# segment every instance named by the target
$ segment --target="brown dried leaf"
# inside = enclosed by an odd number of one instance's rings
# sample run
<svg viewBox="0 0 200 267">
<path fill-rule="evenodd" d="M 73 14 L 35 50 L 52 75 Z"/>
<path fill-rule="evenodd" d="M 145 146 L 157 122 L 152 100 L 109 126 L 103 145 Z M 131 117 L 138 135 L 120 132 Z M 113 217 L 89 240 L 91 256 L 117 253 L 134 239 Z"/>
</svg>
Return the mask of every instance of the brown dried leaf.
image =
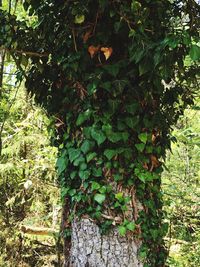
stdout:
<svg viewBox="0 0 200 267">
<path fill-rule="evenodd" d="M 155 168 L 159 167 L 161 164 L 157 158 L 156 156 L 152 155 L 150 156 L 151 162 L 151 167 L 150 171 L 151 171 Z"/>
<path fill-rule="evenodd" d="M 88 47 L 88 51 L 92 59 L 94 57 L 95 55 L 99 50 L 100 46 L 99 45 L 96 47 L 92 45 Z"/>
<path fill-rule="evenodd" d="M 101 51 L 102 51 L 107 61 L 109 59 L 113 52 L 113 51 L 112 47 L 101 47 Z"/>
</svg>

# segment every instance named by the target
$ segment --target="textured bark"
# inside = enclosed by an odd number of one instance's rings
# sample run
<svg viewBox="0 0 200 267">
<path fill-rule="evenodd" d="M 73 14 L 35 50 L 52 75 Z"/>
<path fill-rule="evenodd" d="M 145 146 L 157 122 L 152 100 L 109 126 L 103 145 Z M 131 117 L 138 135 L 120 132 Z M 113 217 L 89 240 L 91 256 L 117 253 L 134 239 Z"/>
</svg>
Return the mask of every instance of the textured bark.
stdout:
<svg viewBox="0 0 200 267">
<path fill-rule="evenodd" d="M 130 237 L 120 237 L 116 228 L 107 235 L 101 235 L 98 226 L 88 219 L 83 219 L 80 221 L 74 221 L 72 225 L 72 233 L 70 261 L 70 265 L 68 265 L 66 260 L 64 267 L 124 267 L 142 267 L 143 265 L 138 258 L 138 250 L 141 244 L 141 242 L 137 240 L 134 240 Z"/>
</svg>

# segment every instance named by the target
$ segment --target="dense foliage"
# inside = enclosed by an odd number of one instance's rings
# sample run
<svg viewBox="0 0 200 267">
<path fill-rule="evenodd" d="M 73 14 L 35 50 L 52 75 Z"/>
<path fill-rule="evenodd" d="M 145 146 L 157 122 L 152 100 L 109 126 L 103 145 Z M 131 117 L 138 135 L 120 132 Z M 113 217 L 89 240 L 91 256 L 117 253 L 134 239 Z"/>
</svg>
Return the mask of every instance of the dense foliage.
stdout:
<svg viewBox="0 0 200 267">
<path fill-rule="evenodd" d="M 170 129 L 182 113 L 187 104 L 191 104 L 195 88 L 197 88 L 196 75 L 200 57 L 199 36 L 199 5 L 194 1 L 151 1 L 147 0 L 135 1 L 106 0 L 62 1 L 49 1 L 25 0 L 23 6 L 30 16 L 34 16 L 34 22 L 31 26 L 24 20 L 20 22 L 12 12 L 1 11 L 0 16 L 1 27 L 0 44 L 7 53 L 11 54 L 21 73 L 26 79 L 26 88 L 36 96 L 36 100 L 44 105 L 49 113 L 55 116 L 57 129 L 54 134 L 54 143 L 59 146 L 60 155 L 57 164 L 62 190 L 62 197 L 70 203 L 70 217 L 88 215 L 101 225 L 102 231 L 106 231 L 112 224 L 117 224 L 122 235 L 130 231 L 143 240 L 140 256 L 144 259 L 146 266 L 163 266 L 166 257 L 162 238 L 166 231 L 166 224 L 162 225 L 162 200 L 160 189 L 162 167 L 161 159 L 165 157 L 166 148 L 170 147 Z M 193 64 L 186 64 L 188 58 L 193 60 Z M 136 198 L 141 202 L 141 209 L 136 203 Z M 117 216 L 120 220 L 114 221 Z"/>
</svg>

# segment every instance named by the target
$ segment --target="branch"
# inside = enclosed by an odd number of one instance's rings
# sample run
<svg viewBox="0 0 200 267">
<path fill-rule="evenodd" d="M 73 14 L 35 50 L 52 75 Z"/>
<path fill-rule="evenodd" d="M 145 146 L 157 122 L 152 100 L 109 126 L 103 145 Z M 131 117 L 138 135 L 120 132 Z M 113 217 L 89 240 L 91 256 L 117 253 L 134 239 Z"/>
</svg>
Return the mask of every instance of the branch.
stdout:
<svg viewBox="0 0 200 267">
<path fill-rule="evenodd" d="M 22 225 L 20 230 L 24 233 L 26 234 L 37 235 L 43 235 L 52 236 L 59 233 L 60 232 L 56 230 L 51 228 L 40 227 L 28 226 Z"/>
<path fill-rule="evenodd" d="M 41 57 L 48 57 L 50 53 L 42 53 L 30 51 L 19 50 L 4 48 L 3 46 L 2 48 L 1 46 L 0 51 L 2 50 L 6 50 L 7 52 L 20 54 L 23 55 L 23 54 L 28 56 Z"/>
</svg>

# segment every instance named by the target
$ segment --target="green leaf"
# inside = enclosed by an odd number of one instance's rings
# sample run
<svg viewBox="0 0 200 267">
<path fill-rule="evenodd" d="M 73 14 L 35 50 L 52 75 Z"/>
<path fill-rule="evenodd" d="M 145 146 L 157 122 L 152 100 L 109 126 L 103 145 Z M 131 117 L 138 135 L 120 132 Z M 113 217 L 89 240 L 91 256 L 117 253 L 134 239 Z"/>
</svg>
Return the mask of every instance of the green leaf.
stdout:
<svg viewBox="0 0 200 267">
<path fill-rule="evenodd" d="M 85 112 L 79 114 L 78 119 L 77 117 L 76 125 L 79 126 L 85 122 L 86 120 L 90 119 L 91 113 L 91 111 L 90 110 L 86 110 Z"/>
<path fill-rule="evenodd" d="M 143 152 L 145 147 L 145 144 L 141 143 L 139 144 L 135 144 L 135 148 L 136 147 L 138 151 Z"/>
<path fill-rule="evenodd" d="M 92 84 L 88 84 L 87 89 L 88 95 L 90 96 L 96 92 L 97 87 L 96 83 L 90 83 Z"/>
<path fill-rule="evenodd" d="M 121 140 L 122 139 L 122 135 L 121 132 L 118 132 L 116 133 L 113 132 L 107 136 L 110 141 L 114 143 L 115 143 Z"/>
<path fill-rule="evenodd" d="M 81 153 L 80 149 L 70 148 L 68 150 L 69 158 L 70 162 L 72 162 L 79 157 Z"/>
<path fill-rule="evenodd" d="M 91 134 L 92 138 L 96 141 L 98 145 L 100 145 L 106 140 L 106 136 L 105 135 L 102 131 L 103 130 L 97 130 L 93 128 L 92 127 Z"/>
<path fill-rule="evenodd" d="M 86 139 L 90 139 L 91 135 L 91 127 L 84 127 L 83 129 L 83 133 Z"/>
<path fill-rule="evenodd" d="M 134 115 L 138 109 L 139 106 L 138 103 L 135 103 L 127 105 L 126 104 L 125 108 L 127 112 Z"/>
<path fill-rule="evenodd" d="M 139 121 L 138 117 L 128 117 L 124 119 L 126 120 L 125 121 L 126 125 L 132 129 L 134 129 L 138 123 Z"/>
<path fill-rule="evenodd" d="M 94 168 L 92 172 L 92 174 L 96 177 L 101 177 L 102 175 L 102 169 L 100 168 Z"/>
<path fill-rule="evenodd" d="M 134 222 L 129 222 L 126 226 L 127 229 L 131 231 L 134 231 L 136 226 Z"/>
<path fill-rule="evenodd" d="M 107 190 L 106 186 L 102 186 L 99 190 L 99 191 L 101 194 L 105 194 Z"/>
<path fill-rule="evenodd" d="M 125 198 L 123 198 L 123 194 L 124 193 L 120 192 L 116 194 L 115 193 L 115 198 L 120 201 L 121 201 Z"/>
<path fill-rule="evenodd" d="M 152 69 L 152 67 L 153 63 L 151 59 L 149 58 L 150 59 L 143 60 L 139 65 L 139 75 L 141 76 L 149 71 L 153 70 Z"/>
<path fill-rule="evenodd" d="M 122 132 L 121 135 L 122 139 L 124 142 L 128 141 L 129 137 L 129 133 L 127 132 Z"/>
<path fill-rule="evenodd" d="M 138 137 L 142 143 L 146 144 L 147 140 L 148 137 L 146 132 L 144 133 L 142 133 L 138 135 Z"/>
<path fill-rule="evenodd" d="M 91 173 L 87 170 L 82 171 L 84 170 L 80 170 L 79 173 L 79 177 L 83 180 L 87 180 L 89 178 L 90 174 Z"/>
<path fill-rule="evenodd" d="M 122 94 L 122 93 L 124 89 L 127 84 L 127 81 L 125 80 L 115 80 L 113 83 L 114 87 L 113 90 L 113 94 L 115 97 L 121 94 Z"/>
<path fill-rule="evenodd" d="M 115 181 L 117 182 L 123 179 L 122 175 L 118 174 L 114 174 L 113 176 Z"/>
<path fill-rule="evenodd" d="M 95 159 L 93 158 L 97 156 L 97 153 L 93 152 L 89 153 L 86 157 L 87 163 L 88 163 L 93 159 Z"/>
<path fill-rule="evenodd" d="M 108 102 L 109 106 L 109 110 L 112 114 L 116 112 L 118 110 L 120 103 L 120 101 L 119 100 L 115 100 L 109 99 Z"/>
<path fill-rule="evenodd" d="M 104 68 L 109 74 L 115 77 L 118 75 L 119 71 L 119 65 L 115 64 L 110 65 L 112 64 L 108 65 L 105 65 Z"/>
<path fill-rule="evenodd" d="M 102 130 L 104 131 L 107 136 L 112 134 L 113 133 L 112 128 L 113 127 L 109 124 L 105 124 L 102 126 Z"/>
<path fill-rule="evenodd" d="M 106 198 L 104 194 L 95 194 L 94 196 L 94 200 L 100 204 L 101 204 L 105 201 L 105 197 Z"/>
<path fill-rule="evenodd" d="M 91 187 L 93 191 L 96 190 L 100 189 L 101 185 L 100 184 L 96 182 L 92 182 L 92 186 Z"/>
<path fill-rule="evenodd" d="M 117 152 L 119 151 L 111 149 L 107 149 L 104 151 L 104 155 L 109 159 L 107 160 L 110 160 L 119 153 Z"/>
<path fill-rule="evenodd" d="M 196 45 L 192 45 L 190 49 L 190 50 L 189 54 L 192 60 L 195 61 L 200 59 L 200 47 Z"/>
<path fill-rule="evenodd" d="M 74 160 L 73 165 L 75 166 L 79 166 L 80 164 L 85 162 L 85 160 L 83 156 L 82 155 L 80 156 Z"/>
<path fill-rule="evenodd" d="M 79 170 L 86 170 L 87 168 L 87 164 L 83 162 L 84 163 L 81 163 L 79 168 L 81 169 Z"/>
<path fill-rule="evenodd" d="M 65 172 L 65 170 L 67 167 L 68 163 L 68 159 L 66 158 L 61 157 L 59 158 L 58 159 L 56 163 L 56 167 L 58 168 L 58 175 L 60 175 L 64 170 Z"/>
<path fill-rule="evenodd" d="M 81 146 L 81 148 L 80 148 L 83 153 L 86 154 L 94 147 L 95 143 L 93 141 L 85 140 Z"/>
<path fill-rule="evenodd" d="M 107 82 L 105 82 L 101 84 L 101 86 L 102 88 L 108 90 L 106 91 L 110 92 L 112 85 L 113 84 L 109 81 Z"/>
<path fill-rule="evenodd" d="M 119 234 L 122 236 L 125 236 L 126 232 L 126 227 L 121 225 L 118 227 Z"/>
</svg>

